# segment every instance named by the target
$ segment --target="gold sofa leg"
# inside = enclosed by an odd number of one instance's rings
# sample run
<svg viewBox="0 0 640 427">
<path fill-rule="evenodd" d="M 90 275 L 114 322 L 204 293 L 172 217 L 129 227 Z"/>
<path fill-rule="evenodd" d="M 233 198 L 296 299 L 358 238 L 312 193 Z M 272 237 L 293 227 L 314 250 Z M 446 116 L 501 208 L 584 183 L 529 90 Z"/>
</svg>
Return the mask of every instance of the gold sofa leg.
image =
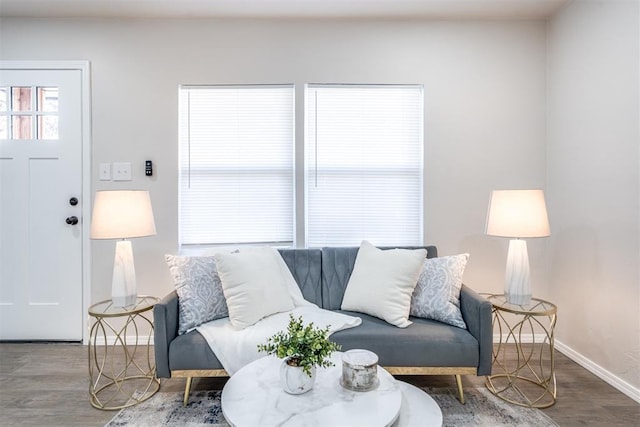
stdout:
<svg viewBox="0 0 640 427">
<path fill-rule="evenodd" d="M 463 405 L 465 402 L 461 376 L 460 374 L 456 374 L 455 377 L 458 390 L 459 398 L 460 401 Z"/>
<path fill-rule="evenodd" d="M 192 377 L 190 376 L 186 378 L 186 384 L 184 393 L 183 406 L 186 407 L 188 402 L 190 391 L 192 381 Z"/>
</svg>

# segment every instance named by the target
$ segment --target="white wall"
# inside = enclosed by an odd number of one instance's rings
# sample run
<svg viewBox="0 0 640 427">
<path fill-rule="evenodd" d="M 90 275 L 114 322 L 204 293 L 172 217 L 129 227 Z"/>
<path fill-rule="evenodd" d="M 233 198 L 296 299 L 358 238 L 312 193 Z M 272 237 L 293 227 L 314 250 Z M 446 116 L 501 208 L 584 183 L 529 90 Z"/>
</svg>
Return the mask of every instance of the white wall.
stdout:
<svg viewBox="0 0 640 427">
<path fill-rule="evenodd" d="M 472 255 L 464 280 L 478 291 L 501 292 L 507 241 L 482 235 L 489 193 L 496 188 L 545 187 L 545 24 L 541 22 L 395 22 L 335 21 L 99 20 L 5 19 L 0 22 L 0 57 L 5 60 L 88 59 L 92 66 L 93 190 L 123 188 L 150 189 L 159 235 L 133 241 L 140 294 L 165 295 L 172 287 L 162 255 L 177 251 L 177 96 L 179 84 L 233 83 L 294 83 L 300 85 L 309 82 L 382 83 L 420 83 L 425 85 L 425 242 L 438 245 L 442 255 L 468 251 Z M 113 242 L 96 240 L 92 244 L 92 302 L 109 297 Z M 99 163 L 114 161 L 131 161 L 135 165 L 133 182 L 122 184 L 97 181 Z M 544 243 L 530 243 L 534 280 L 545 278 Z M 154 177 L 146 178 L 143 172 L 144 159 L 154 160 Z M 301 137 L 302 109 L 298 109 L 298 133 Z"/>
<path fill-rule="evenodd" d="M 638 1 L 575 1 L 549 21 L 548 136 L 547 168 L 548 202 L 552 231 L 549 254 L 549 283 L 547 292 L 560 308 L 556 337 L 566 347 L 565 351 L 576 352 L 582 364 L 597 364 L 601 374 L 636 398 L 640 399 L 640 200 L 639 68 L 640 12 Z"/>
</svg>

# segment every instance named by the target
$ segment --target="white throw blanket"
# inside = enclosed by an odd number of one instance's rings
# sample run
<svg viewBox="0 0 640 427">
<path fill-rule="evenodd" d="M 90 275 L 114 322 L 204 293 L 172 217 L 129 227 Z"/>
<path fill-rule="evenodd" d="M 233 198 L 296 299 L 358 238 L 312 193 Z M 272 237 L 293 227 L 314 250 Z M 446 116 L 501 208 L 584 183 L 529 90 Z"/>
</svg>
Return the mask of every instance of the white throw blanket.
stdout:
<svg viewBox="0 0 640 427">
<path fill-rule="evenodd" d="M 205 323 L 195 329 L 203 336 L 229 375 L 232 375 L 245 365 L 266 355 L 265 353 L 258 353 L 257 344 L 265 344 L 267 339 L 278 332 L 287 329 L 290 312 L 295 318 L 302 316 L 305 325 L 311 322 L 317 327 L 322 328 L 329 327 L 329 335 L 335 332 L 357 326 L 361 324 L 360 318 L 322 309 L 309 303 L 309 305 L 300 306 L 290 311 L 271 315 L 244 329 L 238 330 L 233 328 L 228 318 L 224 318 Z"/>
<path fill-rule="evenodd" d="M 296 318 L 302 316 L 304 325 L 313 322 L 315 327 L 324 328 L 329 326 L 329 335 L 335 332 L 361 325 L 361 318 L 350 316 L 319 308 L 314 304 L 304 299 L 301 291 L 286 264 L 276 249 L 272 248 L 273 252 L 277 255 L 274 259 L 278 261 L 281 277 L 287 288 L 295 308 L 290 311 L 273 314 L 262 319 L 252 325 L 240 330 L 236 329 L 232 326 L 228 317 L 216 320 L 200 325 L 196 329 L 205 339 L 229 375 L 232 375 L 245 365 L 266 355 L 258 352 L 257 345 L 266 343 L 267 339 L 280 331 L 286 330 L 289 322 L 289 314 L 293 314 Z"/>
</svg>

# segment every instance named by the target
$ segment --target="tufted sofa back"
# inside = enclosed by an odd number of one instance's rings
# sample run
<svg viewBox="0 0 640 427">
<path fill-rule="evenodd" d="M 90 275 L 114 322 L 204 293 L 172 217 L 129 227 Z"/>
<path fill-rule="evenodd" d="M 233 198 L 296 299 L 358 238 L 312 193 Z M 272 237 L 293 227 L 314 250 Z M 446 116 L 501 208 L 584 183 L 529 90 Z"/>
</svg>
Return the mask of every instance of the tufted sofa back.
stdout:
<svg viewBox="0 0 640 427">
<path fill-rule="evenodd" d="M 336 310 L 340 309 L 344 293 L 354 266 L 359 247 L 326 247 L 321 249 L 285 249 L 279 250 L 282 256 L 299 286 L 305 299 L 316 304 L 320 307 L 331 310 Z M 433 246 L 422 246 L 420 247 L 404 247 L 404 249 L 426 249 L 428 258 L 437 257 L 437 248 Z"/>
<path fill-rule="evenodd" d="M 301 290 L 303 295 L 306 300 L 322 307 L 321 271 L 322 263 L 322 253 L 321 249 L 281 249 L 279 251 L 284 260 Z"/>
</svg>

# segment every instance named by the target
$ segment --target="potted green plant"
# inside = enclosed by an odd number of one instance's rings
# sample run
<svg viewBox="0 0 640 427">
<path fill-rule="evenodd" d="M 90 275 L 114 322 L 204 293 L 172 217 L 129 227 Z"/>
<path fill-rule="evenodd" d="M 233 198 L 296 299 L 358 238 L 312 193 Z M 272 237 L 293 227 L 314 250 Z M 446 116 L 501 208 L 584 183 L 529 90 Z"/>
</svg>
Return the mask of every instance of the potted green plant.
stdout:
<svg viewBox="0 0 640 427">
<path fill-rule="evenodd" d="M 328 339 L 328 327 L 323 329 L 314 327 L 313 321 L 304 327 L 302 317 L 295 318 L 290 314 L 290 320 L 286 331 L 281 331 L 267 339 L 266 344 L 259 344 L 257 349 L 270 355 L 274 355 L 284 360 L 281 366 L 280 373 L 283 389 L 290 394 L 301 394 L 312 389 L 315 380 L 315 368 L 334 366 L 329 357 L 335 351 L 340 350 L 340 346 Z"/>
</svg>

